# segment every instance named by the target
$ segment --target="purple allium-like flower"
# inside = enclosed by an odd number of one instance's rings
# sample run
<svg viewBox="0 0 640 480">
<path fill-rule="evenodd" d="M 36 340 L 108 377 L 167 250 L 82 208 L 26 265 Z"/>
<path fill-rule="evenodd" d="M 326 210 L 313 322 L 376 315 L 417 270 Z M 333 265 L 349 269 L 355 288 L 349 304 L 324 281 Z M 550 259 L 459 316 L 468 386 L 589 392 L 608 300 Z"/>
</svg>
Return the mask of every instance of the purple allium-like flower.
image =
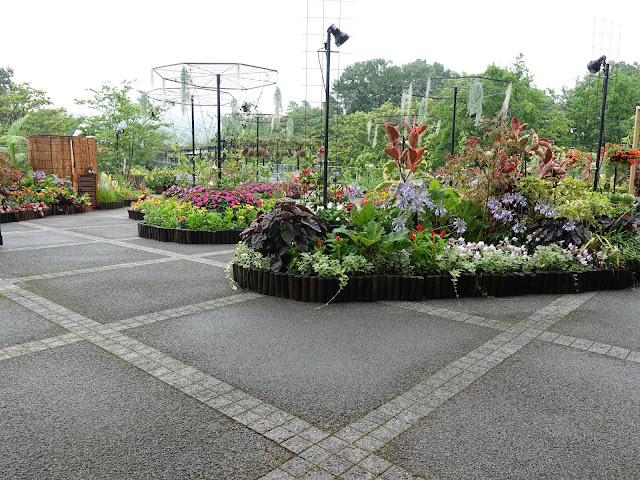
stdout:
<svg viewBox="0 0 640 480">
<path fill-rule="evenodd" d="M 406 219 L 400 216 L 395 218 L 394 218 L 392 222 L 393 229 L 394 231 L 398 231 L 404 229 L 405 229 L 405 225 Z"/>
<path fill-rule="evenodd" d="M 457 233 L 463 233 L 466 231 L 467 227 L 465 220 L 457 217 L 455 218 L 454 218 L 452 223 L 455 228 Z"/>
</svg>

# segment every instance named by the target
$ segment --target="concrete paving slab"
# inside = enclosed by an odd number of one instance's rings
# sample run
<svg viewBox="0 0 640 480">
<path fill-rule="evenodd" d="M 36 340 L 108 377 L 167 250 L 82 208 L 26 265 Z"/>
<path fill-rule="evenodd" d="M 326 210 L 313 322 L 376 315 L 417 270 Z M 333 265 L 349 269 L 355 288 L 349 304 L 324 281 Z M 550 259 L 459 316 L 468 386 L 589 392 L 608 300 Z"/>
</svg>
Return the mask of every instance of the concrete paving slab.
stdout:
<svg viewBox="0 0 640 480">
<path fill-rule="evenodd" d="M 116 219 L 111 219 L 112 223 L 106 223 L 103 225 L 99 225 L 91 226 L 85 225 L 81 227 L 73 228 L 68 228 L 69 231 L 85 234 L 108 239 L 119 239 L 136 237 L 138 234 L 137 224 L 123 223 L 125 220 L 121 222 Z"/>
<path fill-rule="evenodd" d="M 174 356 L 261 399 L 322 428 L 335 430 L 351 422 L 392 398 L 494 336 L 494 331 L 402 310 L 379 304 L 335 304 L 318 310 L 315 305 L 265 297 L 248 303 L 129 330 L 127 334 Z"/>
<path fill-rule="evenodd" d="M 1 227 L 3 235 L 10 235 L 15 232 L 20 232 L 33 231 L 33 227 L 30 227 L 28 222 L 24 221 L 23 222 L 19 222 L 1 223 Z M 40 221 L 39 219 L 35 221 Z"/>
<path fill-rule="evenodd" d="M 51 216 L 38 220 L 38 225 L 44 225 L 49 227 L 64 228 L 82 227 L 88 225 L 100 225 L 118 223 L 123 223 L 128 220 L 128 215 L 126 209 L 119 209 L 117 210 L 107 211 L 93 210 L 82 214 L 60 215 Z"/>
<path fill-rule="evenodd" d="M 103 266 L 150 260 L 164 257 L 163 255 L 155 254 L 104 243 L 66 246 L 62 245 L 46 249 L 37 249 L 0 253 L 2 276 L 8 278 L 37 275 Z"/>
<path fill-rule="evenodd" d="M 253 479 L 265 474 L 290 458 L 291 454 L 273 442 L 163 383 L 100 350 L 83 343 L 0 363 L 0 417 L 2 421 L 0 432 L 0 478 L 56 479 L 119 478 L 143 479 L 172 478 Z"/>
<path fill-rule="evenodd" d="M 199 303 L 217 298 L 234 294 L 221 268 L 190 262 L 185 260 L 163 263 L 89 274 L 81 274 L 68 277 L 26 282 L 25 287 L 35 293 L 99 322 L 106 323 L 158 311 Z"/>
<path fill-rule="evenodd" d="M 556 300 L 561 295 L 528 295 L 516 297 L 498 297 L 488 298 L 482 297 L 474 298 L 447 299 L 431 301 L 435 306 L 479 316 L 509 323 L 515 323 L 525 319 L 533 313 Z"/>
<path fill-rule="evenodd" d="M 0 348 L 68 333 L 68 331 L 49 322 L 37 314 L 19 305 L 0 295 Z"/>
<path fill-rule="evenodd" d="M 545 478 L 582 479 L 640 478 L 640 438 L 637 434 L 640 417 L 640 402 L 637 393 L 640 388 L 640 365 L 535 341 L 444 405 L 430 414 L 416 427 L 410 430 L 380 451 L 382 457 L 428 478 L 456 479 L 465 478 L 498 478 L 521 479 Z"/>
<path fill-rule="evenodd" d="M 124 243 L 129 243 L 162 250 L 173 253 L 188 255 L 194 254 L 213 253 L 220 251 L 231 250 L 235 247 L 235 244 L 223 244 L 217 245 L 213 244 L 209 245 L 195 244 L 182 244 L 171 242 L 162 242 L 150 239 L 138 238 L 139 239 L 128 240 Z M 230 253 L 226 258 L 231 259 Z"/>
<path fill-rule="evenodd" d="M 2 230 L 3 234 L 3 247 L 0 251 L 0 255 L 3 255 L 3 249 L 38 246 L 61 245 L 83 241 L 76 236 L 63 233 L 48 231 L 38 230 L 32 227 L 28 230 L 13 231 L 9 228 L 5 229 L 5 225 L 13 225 L 11 224 L 3 224 Z M 0 259 L 0 266 L 4 262 Z M 12 252 L 4 252 L 8 255 Z M 0 267 L 0 275 L 2 270 Z"/>
<path fill-rule="evenodd" d="M 640 290 L 634 289 L 626 289 L 618 291 L 606 291 L 600 292 L 550 329 L 554 332 L 590 340 L 596 340 L 603 343 L 615 345 L 640 351 Z"/>
</svg>

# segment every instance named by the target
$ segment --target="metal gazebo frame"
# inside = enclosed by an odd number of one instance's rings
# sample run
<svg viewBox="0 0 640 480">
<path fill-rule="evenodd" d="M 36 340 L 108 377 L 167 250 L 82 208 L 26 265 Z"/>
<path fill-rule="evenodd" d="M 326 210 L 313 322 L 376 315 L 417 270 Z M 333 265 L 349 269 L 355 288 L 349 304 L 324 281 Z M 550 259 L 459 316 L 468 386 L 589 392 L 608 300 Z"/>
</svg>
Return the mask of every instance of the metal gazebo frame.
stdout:
<svg viewBox="0 0 640 480">
<path fill-rule="evenodd" d="M 221 152 L 221 95 L 223 91 L 231 97 L 230 91 L 244 91 L 274 85 L 277 81 L 277 70 L 240 63 L 204 63 L 184 62 L 152 68 L 152 71 L 162 79 L 164 87 L 147 93 L 149 97 L 158 100 L 158 90 L 164 95 L 163 101 L 167 100 L 165 92 L 171 92 L 173 102 L 184 106 L 183 85 L 195 92 L 198 96 L 202 95 L 203 99 L 198 106 L 217 106 L 217 156 L 218 176 L 220 180 L 222 163 Z M 191 100 L 192 122 L 192 140 L 193 154 L 195 155 L 194 95 L 190 95 Z M 165 87 L 166 82 L 179 85 L 179 87 Z M 182 74 L 186 69 L 187 75 Z"/>
</svg>

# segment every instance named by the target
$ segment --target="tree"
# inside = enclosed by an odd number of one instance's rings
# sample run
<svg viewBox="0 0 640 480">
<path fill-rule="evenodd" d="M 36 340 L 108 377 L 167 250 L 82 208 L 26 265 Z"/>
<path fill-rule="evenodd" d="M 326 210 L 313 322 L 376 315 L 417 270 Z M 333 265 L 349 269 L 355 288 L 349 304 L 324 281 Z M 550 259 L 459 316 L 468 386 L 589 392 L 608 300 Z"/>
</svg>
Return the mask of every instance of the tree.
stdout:
<svg viewBox="0 0 640 480">
<path fill-rule="evenodd" d="M 367 112 L 388 102 L 399 104 L 401 99 L 403 90 L 413 81 L 437 77 L 452 77 L 456 74 L 439 63 L 429 64 L 424 59 L 419 59 L 399 67 L 392 65 L 392 62 L 382 59 L 373 59 L 348 66 L 338 80 L 334 81 L 333 88 L 336 96 L 346 113 L 353 113 L 357 111 Z"/>
<path fill-rule="evenodd" d="M 11 82 L 9 88 L 3 92 L 0 92 L 0 131 L 5 131 L 12 123 L 30 113 L 44 106 L 53 104 L 43 91 L 32 88 L 29 83 L 16 84 Z"/>
<path fill-rule="evenodd" d="M 98 90 L 90 89 L 92 95 L 91 99 L 76 100 L 77 104 L 87 106 L 99 112 L 99 115 L 85 117 L 80 127 L 82 134 L 88 136 L 95 136 L 98 144 L 98 156 L 100 169 L 110 168 L 128 171 L 132 165 L 151 166 L 156 153 L 169 138 L 168 133 L 161 128 L 167 126 L 157 120 L 157 115 L 146 117 L 142 115 L 140 105 L 130 98 L 134 91 L 130 81 L 125 80 L 118 87 L 105 84 Z"/>
<path fill-rule="evenodd" d="M 75 117 L 71 115 L 63 108 L 54 109 L 50 108 L 42 108 L 30 114 L 22 128 L 26 136 L 34 135 L 72 136 L 77 129 L 82 121 L 82 117 Z"/>
<path fill-rule="evenodd" d="M 401 68 L 393 65 L 391 61 L 380 59 L 375 59 L 356 63 L 347 67 L 339 78 L 333 83 L 333 90 L 338 100 L 346 113 L 353 113 L 357 111 L 368 112 L 386 102 L 399 103 L 403 87 L 403 77 Z"/>
<path fill-rule="evenodd" d="M 12 82 L 11 79 L 13 75 L 13 69 L 9 67 L 5 68 L 0 68 L 0 95 L 5 93 L 6 91 L 10 90 Z"/>
</svg>

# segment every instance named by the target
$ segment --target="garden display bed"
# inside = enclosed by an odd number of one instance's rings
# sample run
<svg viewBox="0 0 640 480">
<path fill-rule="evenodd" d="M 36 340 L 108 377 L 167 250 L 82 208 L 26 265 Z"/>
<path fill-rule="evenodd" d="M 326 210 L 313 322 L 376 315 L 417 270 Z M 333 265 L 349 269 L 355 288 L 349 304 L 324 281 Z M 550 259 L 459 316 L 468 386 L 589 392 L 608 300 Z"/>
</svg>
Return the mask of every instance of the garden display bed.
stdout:
<svg viewBox="0 0 640 480">
<path fill-rule="evenodd" d="M 138 225 L 138 235 L 142 238 L 151 239 L 166 242 L 171 242 L 187 244 L 235 244 L 239 242 L 240 230 L 221 230 L 215 231 L 166 228 L 147 224 L 141 221 Z"/>
<path fill-rule="evenodd" d="M 146 215 L 142 212 L 138 211 L 129 209 L 128 212 L 129 219 L 140 221 L 144 220 L 145 216 Z"/>
<path fill-rule="evenodd" d="M 468 274 L 461 274 L 455 287 L 451 275 L 413 276 L 387 275 L 376 275 L 349 277 L 348 285 L 332 300 L 336 302 L 358 301 L 365 302 L 384 300 L 419 301 L 426 299 L 442 299 L 460 297 L 483 296 L 498 297 L 531 294 L 567 294 L 598 290 L 615 290 L 633 286 L 640 271 L 621 269 L 616 271 L 606 270 L 591 270 L 576 272 L 562 272 L 544 271 L 523 273 L 489 274 L 474 275 Z M 326 303 L 335 296 L 339 289 L 338 279 L 280 273 L 256 269 L 247 269 L 238 265 L 233 265 L 233 279 L 242 288 L 262 294 L 300 301 Z"/>
</svg>

